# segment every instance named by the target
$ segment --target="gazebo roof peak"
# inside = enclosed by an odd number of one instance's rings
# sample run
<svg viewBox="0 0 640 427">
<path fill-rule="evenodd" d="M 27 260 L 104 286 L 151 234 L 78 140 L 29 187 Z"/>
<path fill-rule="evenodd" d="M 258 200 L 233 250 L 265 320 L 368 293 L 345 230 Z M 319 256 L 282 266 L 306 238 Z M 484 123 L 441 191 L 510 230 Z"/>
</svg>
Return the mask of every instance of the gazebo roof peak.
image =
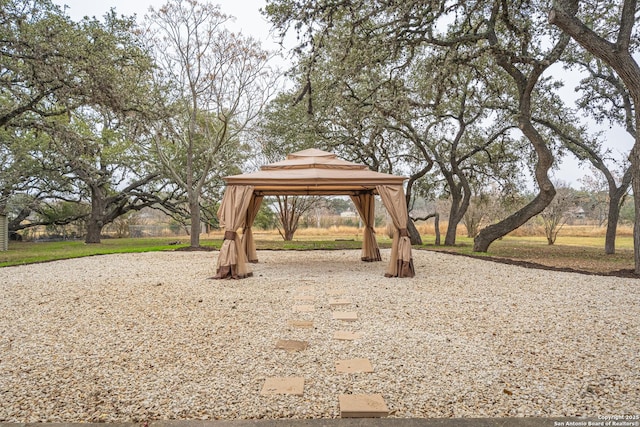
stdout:
<svg viewBox="0 0 640 427">
<path fill-rule="evenodd" d="M 294 159 L 304 157 L 320 157 L 337 158 L 336 154 L 328 152 L 314 148 L 303 150 L 295 153 L 291 153 L 287 155 L 287 159 Z"/>
<path fill-rule="evenodd" d="M 261 166 L 261 171 L 291 169 L 312 169 L 316 168 L 323 169 L 364 170 L 368 170 L 368 166 L 351 162 L 338 158 L 336 154 L 312 148 L 287 155 L 287 159 Z"/>
</svg>

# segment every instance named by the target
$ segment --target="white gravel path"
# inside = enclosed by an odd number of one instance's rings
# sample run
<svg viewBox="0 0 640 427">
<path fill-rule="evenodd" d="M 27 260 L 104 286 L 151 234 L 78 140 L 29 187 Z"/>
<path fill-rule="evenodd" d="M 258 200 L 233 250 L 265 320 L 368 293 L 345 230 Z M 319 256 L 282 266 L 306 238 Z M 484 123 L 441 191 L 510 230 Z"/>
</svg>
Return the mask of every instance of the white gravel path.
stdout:
<svg viewBox="0 0 640 427">
<path fill-rule="evenodd" d="M 359 251 L 259 252 L 260 263 L 253 266 L 255 277 L 239 281 L 212 281 L 217 252 L 173 252 L 112 255 L 0 269 L 0 422 L 121 422 L 160 419 L 312 418 L 339 417 L 338 394 L 381 393 L 394 417 L 605 416 L 640 413 L 640 280 L 541 271 L 425 251 L 414 251 L 417 276 L 412 279 L 389 279 L 382 277 L 389 251 L 383 250 L 383 263 L 362 263 Z M 259 392 L 267 376 L 303 376 L 305 380 L 304 396 L 261 396 Z M 360 319 L 352 324 L 332 320 L 328 290 L 343 289 Z M 375 373 L 336 374 L 335 360 L 368 357 Z M 274 349 L 277 339 L 308 340 L 309 349 L 294 353 Z M 314 313 L 292 313 L 297 294 L 315 295 Z M 330 339 L 339 328 L 361 332 L 363 337 L 353 342 Z M 299 329 L 286 325 L 289 320 L 314 320 L 314 329 Z"/>
</svg>

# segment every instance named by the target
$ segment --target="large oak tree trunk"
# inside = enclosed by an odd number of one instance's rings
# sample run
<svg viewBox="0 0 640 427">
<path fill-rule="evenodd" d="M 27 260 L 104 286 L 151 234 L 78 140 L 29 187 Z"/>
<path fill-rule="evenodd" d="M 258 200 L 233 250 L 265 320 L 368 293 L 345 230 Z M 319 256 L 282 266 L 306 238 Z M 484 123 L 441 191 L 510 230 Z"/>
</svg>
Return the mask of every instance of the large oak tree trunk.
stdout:
<svg viewBox="0 0 640 427">
<path fill-rule="evenodd" d="M 634 200 L 635 215 L 633 235 L 634 249 L 634 270 L 635 274 L 640 275 L 640 132 L 637 132 L 635 142 L 629 156 L 630 164 L 630 168 L 632 172 L 632 183 L 631 183 Z M 635 73 L 636 79 L 632 88 L 625 80 L 625 83 L 632 94 L 636 108 L 635 113 L 636 129 L 640 129 L 640 69 L 634 61 L 635 67 Z"/>
<path fill-rule="evenodd" d="M 514 230 L 521 226 L 534 216 L 543 211 L 553 199 L 555 195 L 555 189 L 552 184 L 551 187 L 547 186 L 545 190 L 540 192 L 533 201 L 521 209 L 505 219 L 495 224 L 489 226 L 481 230 L 474 240 L 474 246 L 473 250 L 476 252 L 486 252 L 492 242 Z"/>
<path fill-rule="evenodd" d="M 411 242 L 412 245 L 422 245 L 423 243 L 422 239 L 419 232 L 416 227 L 414 222 L 409 216 L 407 223 L 407 231 L 409 235 Z"/>
<path fill-rule="evenodd" d="M 105 216 L 106 204 L 105 195 L 106 191 L 104 188 L 97 186 L 91 186 L 91 212 L 87 220 L 86 230 L 85 243 L 90 244 L 96 244 L 101 243 L 101 232 L 105 222 Z"/>
<path fill-rule="evenodd" d="M 633 177 L 632 182 L 632 188 L 634 196 L 634 200 L 635 216 L 633 236 L 634 248 L 634 273 L 640 275 L 640 141 L 639 137 L 636 137 L 636 141 L 629 157 L 631 164 Z M 636 110 L 636 121 L 639 126 L 640 124 L 640 111 Z"/>
<path fill-rule="evenodd" d="M 456 187 L 456 191 L 452 193 L 452 205 L 450 210 L 449 221 L 445 238 L 445 246 L 454 246 L 456 243 L 456 239 L 457 227 L 462 220 L 469 207 L 471 198 L 471 189 L 466 178 L 463 174 L 457 173 L 460 184 Z"/>
<path fill-rule="evenodd" d="M 85 237 L 85 243 L 90 244 L 97 244 L 101 243 L 101 233 L 103 226 L 102 221 L 90 217 L 87 223 L 87 233 Z"/>
<path fill-rule="evenodd" d="M 558 60 L 571 39 L 567 35 L 562 35 L 543 60 L 532 59 L 530 69 L 526 74 L 516 67 L 509 56 L 497 52 L 495 56 L 496 62 L 511 77 L 518 88 L 518 126 L 524 135 L 532 145 L 537 156 L 537 162 L 535 168 L 535 179 L 538 186 L 539 193 L 530 203 L 505 219 L 481 230 L 474 240 L 474 252 L 486 252 L 492 242 L 523 225 L 530 219 L 544 210 L 551 202 L 555 196 L 556 190 L 548 175 L 550 169 L 554 161 L 552 153 L 543 137 L 533 126 L 531 117 L 533 92 L 545 70 Z M 499 45 L 497 36 L 491 28 L 488 34 L 488 39 L 490 46 L 495 47 Z"/>
<path fill-rule="evenodd" d="M 452 200 L 449 216 L 449 220 L 446 231 L 444 245 L 447 246 L 454 246 L 456 242 L 456 233 L 458 224 L 461 218 L 458 214 L 460 210 L 460 206 L 462 201 L 462 197 L 457 188 L 456 190 L 451 192 Z"/>
<path fill-rule="evenodd" d="M 538 158 L 535 170 L 535 175 L 539 190 L 538 195 L 528 204 L 524 207 L 500 222 L 489 226 L 481 230 L 475 238 L 473 251 L 477 252 L 486 252 L 492 242 L 523 225 L 530 219 L 544 210 L 551 202 L 555 196 L 556 190 L 548 176 L 548 172 L 553 163 L 553 156 L 543 139 L 534 128 L 529 120 L 521 118 L 520 127 L 525 135 L 531 142 L 534 148 Z"/>
<path fill-rule="evenodd" d="M 190 197 L 189 205 L 191 225 L 190 228 L 190 246 L 193 248 L 198 248 L 199 246 L 200 235 L 201 227 L 200 220 L 201 216 L 200 211 L 200 207 L 197 198 L 198 197 L 194 195 Z"/>
<path fill-rule="evenodd" d="M 623 198 L 626 192 L 610 192 L 609 204 L 608 209 L 607 226 L 605 238 L 605 253 L 610 255 L 615 253 L 615 244 L 617 231 L 617 227 L 619 220 L 621 206 Z"/>
</svg>

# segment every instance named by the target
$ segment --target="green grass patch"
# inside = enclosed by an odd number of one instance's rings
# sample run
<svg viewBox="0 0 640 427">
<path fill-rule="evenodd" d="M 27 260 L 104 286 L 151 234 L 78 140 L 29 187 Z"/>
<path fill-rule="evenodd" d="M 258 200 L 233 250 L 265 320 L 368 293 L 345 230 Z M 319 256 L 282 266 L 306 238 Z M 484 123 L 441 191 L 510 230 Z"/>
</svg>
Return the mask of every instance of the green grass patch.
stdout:
<svg viewBox="0 0 640 427">
<path fill-rule="evenodd" d="M 188 242 L 176 245 L 170 245 L 171 240 L 166 238 L 124 238 L 122 239 L 103 239 L 100 244 L 86 244 L 82 241 L 36 242 L 10 242 L 8 251 L 0 252 L 0 267 L 1 267 L 76 258 L 87 256 L 121 253 L 132 253 L 173 250 L 189 246 Z M 220 247 L 221 241 L 210 240 L 201 242 L 202 246 Z"/>
<path fill-rule="evenodd" d="M 451 252 L 480 257 L 492 257 L 513 259 L 548 265 L 563 266 L 597 272 L 633 268 L 633 237 L 618 237 L 616 244 L 616 255 L 604 255 L 604 237 L 562 237 L 553 245 L 548 245 L 545 238 L 541 236 L 532 236 L 522 237 L 508 236 L 493 243 L 486 254 L 473 252 L 473 239 L 458 236 L 456 246 L 434 246 L 434 236 L 423 236 L 424 245 L 415 249 L 422 249 Z M 80 241 L 44 242 L 10 242 L 8 251 L 0 252 L 0 267 L 68 259 L 94 255 L 178 250 L 189 246 L 189 239 L 183 237 L 178 245 L 173 238 L 139 238 L 105 239 L 99 244 L 86 244 Z M 279 239 L 262 239 L 257 236 L 256 245 L 259 250 L 352 250 L 361 249 L 362 241 L 357 238 L 334 238 L 326 236 L 318 236 L 315 240 L 306 235 L 303 239 L 286 242 Z M 221 238 L 211 239 L 201 239 L 201 245 L 210 249 L 219 249 L 222 243 Z M 381 248 L 389 248 L 392 241 L 384 236 L 379 236 L 378 243 Z"/>
<path fill-rule="evenodd" d="M 10 242 L 8 251 L 0 252 L 0 267 L 68 259 L 97 255 L 121 253 L 131 253 L 180 250 L 189 246 L 188 239 L 182 240 L 180 244 L 168 244 L 173 241 L 168 238 L 124 238 L 120 239 L 103 239 L 100 244 L 86 244 L 80 241 L 40 242 Z M 259 250 L 324 250 L 361 249 L 362 242 L 354 239 L 337 240 L 296 240 L 288 242 L 280 240 L 257 240 L 256 245 Z M 219 249 L 222 243 L 222 239 L 201 239 L 200 244 L 209 249 Z M 380 247 L 390 247 L 389 243 L 381 242 Z"/>
<path fill-rule="evenodd" d="M 619 237 L 616 241 L 616 253 L 612 255 L 605 255 L 604 250 L 605 237 L 567 237 L 559 238 L 554 245 L 548 245 L 546 238 L 541 236 L 516 237 L 508 236 L 493 242 L 486 253 L 473 252 L 473 240 L 469 238 L 458 238 L 456 246 L 435 246 L 423 238 L 427 243 L 423 248 L 438 251 L 452 252 L 477 257 L 507 258 L 512 260 L 525 261 L 550 266 L 570 268 L 593 272 L 609 272 L 622 269 L 633 269 L 633 237 Z"/>
</svg>

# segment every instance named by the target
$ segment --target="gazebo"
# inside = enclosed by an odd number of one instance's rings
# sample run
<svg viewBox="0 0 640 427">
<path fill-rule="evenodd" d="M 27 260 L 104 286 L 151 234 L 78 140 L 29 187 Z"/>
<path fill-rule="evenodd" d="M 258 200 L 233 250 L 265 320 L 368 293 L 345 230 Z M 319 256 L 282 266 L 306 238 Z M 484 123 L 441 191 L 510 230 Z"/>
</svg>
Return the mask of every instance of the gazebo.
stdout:
<svg viewBox="0 0 640 427">
<path fill-rule="evenodd" d="M 390 260 L 384 276 L 391 277 L 411 277 L 415 275 L 411 252 L 411 245 L 407 230 L 408 216 L 403 187 L 406 177 L 370 171 L 366 166 L 339 159 L 335 154 L 315 149 L 310 149 L 287 155 L 286 160 L 262 166 L 258 172 L 224 177 L 227 187 L 217 215 L 221 226 L 225 231 L 224 240 L 218 257 L 216 279 L 230 278 L 239 279 L 253 275 L 248 263 L 258 261 L 251 227 L 257 214 L 264 196 L 291 195 L 347 195 L 351 197 L 365 225 L 361 260 L 366 261 L 381 261 L 380 253 L 375 236 L 374 225 L 375 194 L 379 195 L 391 217 L 395 229 Z M 242 228 L 242 238 L 236 232 Z"/>
</svg>

